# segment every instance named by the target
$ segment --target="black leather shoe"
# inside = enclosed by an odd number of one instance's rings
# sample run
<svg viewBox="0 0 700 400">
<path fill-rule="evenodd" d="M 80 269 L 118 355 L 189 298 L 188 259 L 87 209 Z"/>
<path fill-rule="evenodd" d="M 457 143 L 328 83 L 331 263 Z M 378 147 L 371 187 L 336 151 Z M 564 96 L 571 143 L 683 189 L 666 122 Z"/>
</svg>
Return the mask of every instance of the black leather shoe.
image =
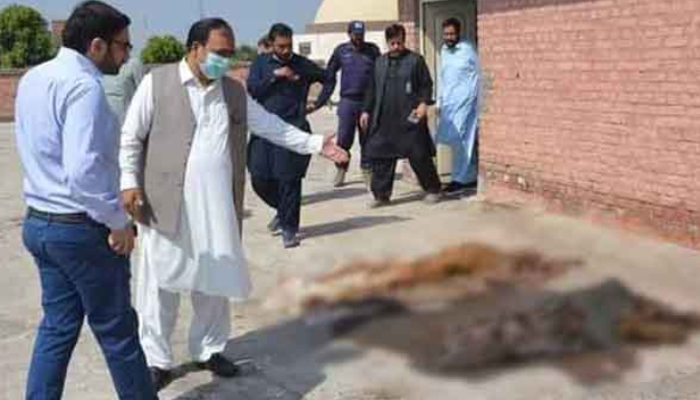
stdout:
<svg viewBox="0 0 700 400">
<path fill-rule="evenodd" d="M 442 191 L 446 194 L 459 194 L 470 191 L 473 191 L 477 189 L 477 183 L 475 182 L 465 184 L 463 183 L 453 181 L 448 184 Z"/>
<path fill-rule="evenodd" d="M 283 243 L 284 248 L 287 249 L 294 248 L 299 246 L 301 242 L 299 237 L 297 233 L 296 232 L 288 231 L 283 231 L 282 237 Z"/>
<path fill-rule="evenodd" d="M 373 209 L 387 206 L 391 204 L 391 200 L 387 197 L 379 196 L 375 196 L 370 202 L 368 205 L 369 208 Z"/>
<path fill-rule="evenodd" d="M 269 232 L 274 233 L 278 232 L 281 228 L 281 225 L 279 217 L 276 214 L 273 219 L 268 223 L 267 228 Z"/>
<path fill-rule="evenodd" d="M 171 371 L 162 369 L 155 367 L 150 367 L 149 369 L 152 381 L 156 392 L 158 392 L 172 382 L 172 375 Z"/>
<path fill-rule="evenodd" d="M 239 376 L 241 372 L 240 368 L 232 362 L 219 353 L 215 353 L 207 362 L 198 363 L 198 367 L 211 371 L 215 375 L 220 377 L 229 378 Z"/>
</svg>

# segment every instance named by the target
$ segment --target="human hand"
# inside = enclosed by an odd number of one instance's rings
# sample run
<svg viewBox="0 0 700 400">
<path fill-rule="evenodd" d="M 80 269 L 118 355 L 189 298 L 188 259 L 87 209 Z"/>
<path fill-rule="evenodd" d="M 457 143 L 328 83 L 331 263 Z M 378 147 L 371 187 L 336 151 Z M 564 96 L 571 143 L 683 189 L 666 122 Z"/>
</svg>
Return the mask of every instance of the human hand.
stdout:
<svg viewBox="0 0 700 400">
<path fill-rule="evenodd" d="M 116 253 L 123 256 L 128 256 L 132 251 L 134 247 L 135 237 L 134 227 L 130 225 L 126 229 L 112 230 L 111 231 L 108 237 L 108 243 L 111 249 Z"/>
<path fill-rule="evenodd" d="M 323 147 L 321 153 L 321 155 L 335 163 L 340 164 L 349 162 L 349 155 L 347 151 L 337 145 L 335 135 L 329 135 L 324 138 Z"/>
<path fill-rule="evenodd" d="M 122 199 L 125 209 L 130 216 L 136 221 L 140 223 L 145 223 L 145 216 L 143 210 L 145 205 L 143 193 L 142 189 L 130 189 L 122 191 Z"/>
<path fill-rule="evenodd" d="M 414 109 L 411 115 L 415 117 L 418 121 L 425 119 L 427 116 L 428 108 L 426 104 L 425 103 L 421 103 L 416 109 Z"/>
<path fill-rule="evenodd" d="M 274 70 L 274 73 L 275 77 L 280 78 L 292 80 L 298 80 L 299 76 L 295 73 L 293 69 L 288 66 L 285 66 Z"/>
<path fill-rule="evenodd" d="M 370 114 L 366 112 L 363 112 L 360 118 L 359 124 L 360 128 L 363 133 L 366 133 L 368 129 L 370 121 Z"/>
</svg>

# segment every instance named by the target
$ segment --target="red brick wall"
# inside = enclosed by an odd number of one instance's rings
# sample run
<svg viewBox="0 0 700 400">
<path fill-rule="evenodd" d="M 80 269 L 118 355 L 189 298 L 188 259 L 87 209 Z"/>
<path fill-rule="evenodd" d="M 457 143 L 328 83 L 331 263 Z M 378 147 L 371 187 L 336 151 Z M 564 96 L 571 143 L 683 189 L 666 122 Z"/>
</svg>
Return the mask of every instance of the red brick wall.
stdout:
<svg viewBox="0 0 700 400">
<path fill-rule="evenodd" d="M 700 0 L 479 0 L 479 43 L 483 69 L 491 82 L 481 129 L 481 171 L 486 183 L 485 196 L 498 199 L 519 198 L 528 202 L 540 202 L 552 209 L 581 214 L 650 232 L 685 245 L 700 248 Z"/>
<path fill-rule="evenodd" d="M 11 121 L 14 117 L 14 104 L 17 84 L 24 71 L 0 71 L 0 122 Z"/>
<path fill-rule="evenodd" d="M 418 0 L 400 0 L 398 5 L 399 7 L 399 15 L 401 24 L 406 28 L 407 34 L 407 47 L 415 51 L 420 51 L 419 38 L 419 29 L 417 28 L 419 16 L 419 9 L 420 5 Z"/>
<path fill-rule="evenodd" d="M 406 41 L 406 46 L 410 49 L 414 51 L 420 51 L 420 46 L 419 44 L 420 40 L 419 31 L 414 22 L 403 22 L 401 23 L 406 29 L 407 36 Z"/>
</svg>

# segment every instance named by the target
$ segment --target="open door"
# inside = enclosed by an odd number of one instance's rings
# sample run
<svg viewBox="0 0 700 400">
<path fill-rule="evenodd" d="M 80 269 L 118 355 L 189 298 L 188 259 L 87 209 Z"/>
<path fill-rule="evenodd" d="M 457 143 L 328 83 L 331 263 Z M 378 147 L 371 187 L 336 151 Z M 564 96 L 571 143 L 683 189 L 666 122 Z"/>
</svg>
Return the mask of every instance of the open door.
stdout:
<svg viewBox="0 0 700 400">
<path fill-rule="evenodd" d="M 435 83 L 435 94 L 441 83 L 439 79 L 440 51 L 442 46 L 442 23 L 448 18 L 458 18 L 462 23 L 462 35 L 477 43 L 477 9 L 476 0 L 461 0 L 427 1 L 423 0 L 422 7 L 423 48 L 425 57 Z M 437 166 L 440 174 L 446 174 L 451 172 L 451 150 L 445 146 L 438 146 Z M 433 110 L 430 116 L 431 130 L 435 133 L 437 117 Z"/>
<path fill-rule="evenodd" d="M 477 9 L 475 0 L 449 0 L 447 1 L 432 1 L 423 3 L 423 43 L 426 60 L 434 77 L 438 77 L 440 50 L 442 46 L 442 23 L 449 18 L 456 18 L 461 21 L 462 25 L 463 35 L 475 43 L 477 38 Z M 437 78 L 435 82 L 439 85 Z"/>
</svg>

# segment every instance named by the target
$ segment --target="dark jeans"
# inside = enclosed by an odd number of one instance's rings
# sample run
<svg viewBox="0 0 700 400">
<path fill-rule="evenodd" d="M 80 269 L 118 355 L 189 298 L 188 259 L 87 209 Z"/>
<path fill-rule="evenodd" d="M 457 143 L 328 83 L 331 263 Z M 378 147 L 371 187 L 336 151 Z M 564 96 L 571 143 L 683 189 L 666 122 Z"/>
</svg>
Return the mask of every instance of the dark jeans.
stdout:
<svg viewBox="0 0 700 400">
<path fill-rule="evenodd" d="M 349 152 L 354 143 L 355 135 L 359 128 L 359 121 L 362 111 L 362 101 L 358 101 L 342 98 L 339 104 L 337 113 L 338 117 L 338 125 L 337 144 L 341 147 Z M 361 169 L 370 169 L 371 165 L 364 153 L 364 149 L 366 134 L 360 133 L 359 138 L 361 153 Z M 347 169 L 350 162 L 336 165 L 340 168 Z"/>
<path fill-rule="evenodd" d="M 300 218 L 302 187 L 302 180 L 287 181 L 269 180 L 252 177 L 252 186 L 257 195 L 269 206 L 277 210 L 277 215 L 280 220 L 280 224 L 283 230 L 289 232 L 298 233 L 300 224 Z"/>
<path fill-rule="evenodd" d="M 143 352 L 139 342 L 137 316 L 131 305 L 129 280 L 131 275 L 129 260 L 114 253 L 107 244 L 108 229 L 94 222 L 72 223 L 57 223 L 31 216 L 25 220 L 23 234 L 24 244 L 34 258 L 41 279 L 43 316 L 36 338 L 27 384 L 26 400 L 59 400 L 62 396 L 67 369 L 74 348 L 78 340 L 85 317 L 102 350 L 120 400 L 152 400 L 157 399 Z"/>
<path fill-rule="evenodd" d="M 387 200 L 390 199 L 393 189 L 397 159 L 372 159 L 371 190 L 375 198 Z M 413 157 L 409 158 L 409 162 L 418 179 L 422 189 L 428 193 L 439 193 L 441 188 L 441 182 L 434 162 L 431 156 L 427 154 L 422 157 Z"/>
</svg>

